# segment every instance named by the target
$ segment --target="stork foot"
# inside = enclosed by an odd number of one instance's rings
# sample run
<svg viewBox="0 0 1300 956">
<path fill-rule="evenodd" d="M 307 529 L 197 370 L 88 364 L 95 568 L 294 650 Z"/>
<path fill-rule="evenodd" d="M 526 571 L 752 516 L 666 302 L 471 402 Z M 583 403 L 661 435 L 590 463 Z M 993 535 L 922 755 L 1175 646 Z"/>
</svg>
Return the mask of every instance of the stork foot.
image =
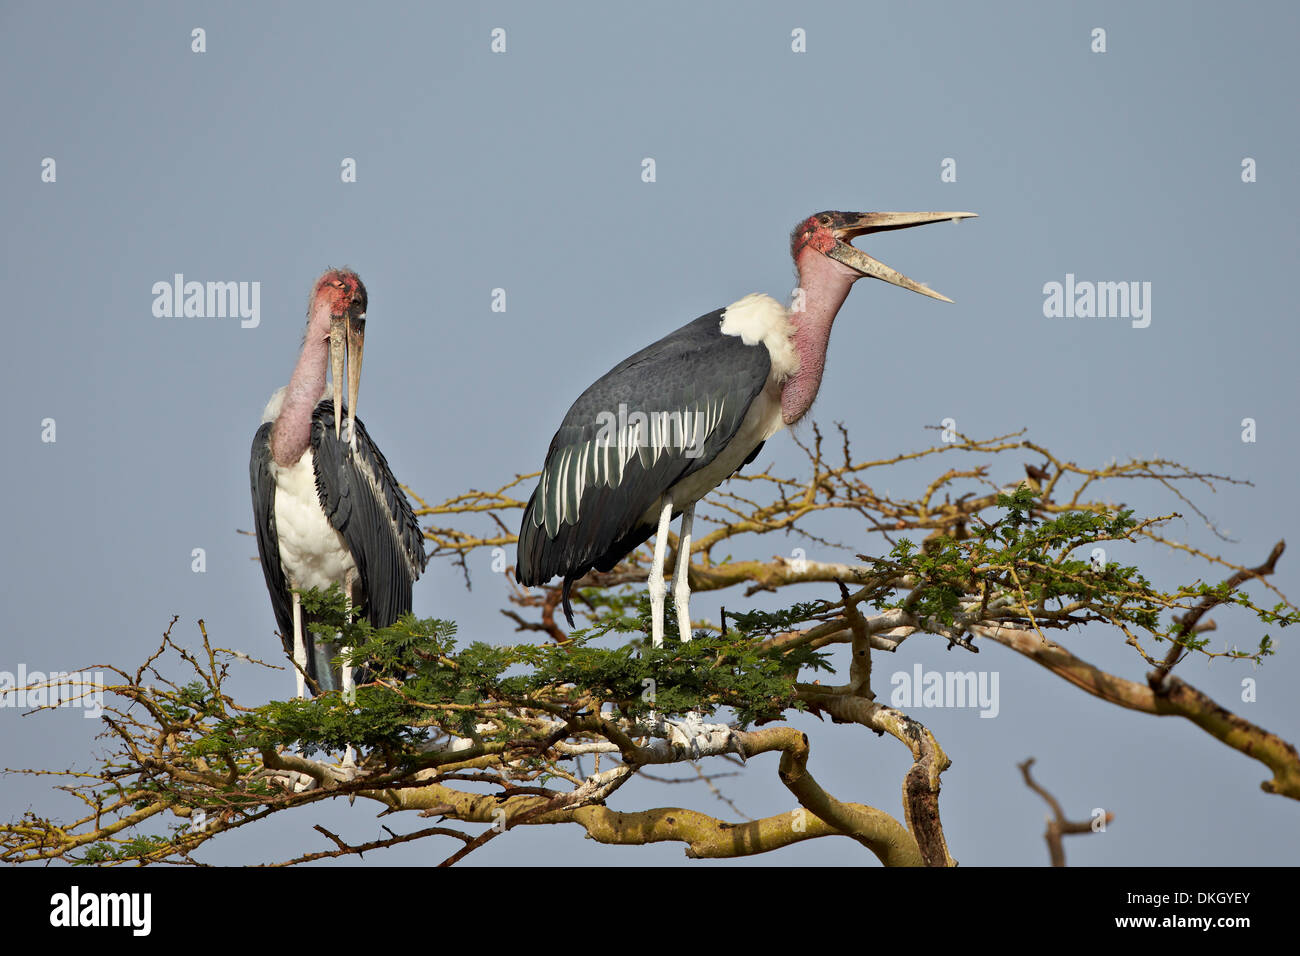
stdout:
<svg viewBox="0 0 1300 956">
<path fill-rule="evenodd" d="M 676 750 L 681 750 L 693 760 L 714 753 L 732 737 L 732 729 L 726 725 L 718 723 L 705 723 L 703 714 L 692 711 L 685 714 L 679 721 L 666 721 L 668 732 L 668 742 Z"/>
<path fill-rule="evenodd" d="M 647 716 L 646 723 L 652 736 L 663 739 L 651 741 L 647 749 L 662 751 L 664 762 L 683 759 L 693 760 L 730 753 L 742 754 L 732 728 L 726 724 L 714 722 L 706 722 L 702 713 L 691 711 L 676 720 L 670 720 L 655 712 Z"/>
<path fill-rule="evenodd" d="M 301 793 L 313 789 L 317 786 L 317 782 L 313 777 L 297 771 L 287 770 L 278 770 L 267 773 L 266 780 L 270 783 L 292 793 Z"/>
</svg>

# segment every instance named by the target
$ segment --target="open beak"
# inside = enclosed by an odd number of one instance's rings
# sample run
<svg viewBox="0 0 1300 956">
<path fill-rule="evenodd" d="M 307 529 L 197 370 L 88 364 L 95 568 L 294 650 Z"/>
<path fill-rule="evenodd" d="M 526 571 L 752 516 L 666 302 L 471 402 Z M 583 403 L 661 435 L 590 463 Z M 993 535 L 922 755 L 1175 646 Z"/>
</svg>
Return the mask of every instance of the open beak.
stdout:
<svg viewBox="0 0 1300 956">
<path fill-rule="evenodd" d="M 332 316 L 330 335 L 331 368 L 333 383 L 333 397 L 336 438 L 341 437 L 342 423 L 340 413 L 345 363 L 347 375 L 347 405 L 350 442 L 355 448 L 355 426 L 356 410 L 363 356 L 365 317 Z"/>
<path fill-rule="evenodd" d="M 851 245 L 849 241 L 857 236 L 949 220 L 957 220 L 975 217 L 973 212 L 893 212 L 851 213 L 837 212 L 831 214 L 836 220 L 831 228 L 837 242 L 826 255 L 864 274 L 933 298 L 948 302 L 953 300 L 905 276 Z"/>
</svg>

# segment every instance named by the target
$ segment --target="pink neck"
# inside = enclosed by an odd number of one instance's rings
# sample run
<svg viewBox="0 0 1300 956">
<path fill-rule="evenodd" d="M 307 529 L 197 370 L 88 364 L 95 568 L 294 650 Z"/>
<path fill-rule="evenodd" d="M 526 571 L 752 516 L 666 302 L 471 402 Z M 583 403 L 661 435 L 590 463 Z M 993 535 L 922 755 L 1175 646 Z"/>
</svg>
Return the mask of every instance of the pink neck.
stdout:
<svg viewBox="0 0 1300 956">
<path fill-rule="evenodd" d="M 292 466 L 300 459 L 310 443 L 312 415 L 325 387 L 328 363 L 328 339 L 330 327 L 330 312 L 328 298 L 319 295 L 312 303 L 304 344 L 284 397 L 280 412 L 273 425 L 271 436 L 271 450 L 275 462 L 282 467 Z"/>
<path fill-rule="evenodd" d="M 799 287 L 803 293 L 803 310 L 791 313 L 789 318 L 795 328 L 792 340 L 800 360 L 799 370 L 784 382 L 782 392 L 783 421 L 791 426 L 805 415 L 815 400 L 823 374 L 829 336 L 835 317 L 860 273 L 805 246 L 796 260 L 799 277 Z"/>
</svg>

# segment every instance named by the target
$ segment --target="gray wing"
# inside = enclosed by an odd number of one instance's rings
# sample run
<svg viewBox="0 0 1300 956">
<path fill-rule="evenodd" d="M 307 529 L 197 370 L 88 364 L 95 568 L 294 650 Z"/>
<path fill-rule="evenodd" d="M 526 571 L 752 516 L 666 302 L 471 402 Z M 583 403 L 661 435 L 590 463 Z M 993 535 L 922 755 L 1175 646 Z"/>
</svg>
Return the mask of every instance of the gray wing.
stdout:
<svg viewBox="0 0 1300 956">
<path fill-rule="evenodd" d="M 320 504 L 332 526 L 342 535 L 357 566 L 365 596 L 365 614 L 374 627 L 387 627 L 412 608 L 412 586 L 427 564 L 422 535 L 412 509 L 381 452 L 369 437 L 360 419 L 356 420 L 356 448 L 355 455 L 347 442 L 335 437 L 333 402 L 327 400 L 319 403 L 314 411 L 311 436 L 317 491 Z"/>
<path fill-rule="evenodd" d="M 569 410 L 551 443 L 539 482 L 526 508 L 518 541 L 516 575 L 522 585 L 544 584 L 556 575 L 564 575 L 566 600 L 569 584 L 593 568 L 608 570 L 655 532 L 642 518 L 671 486 L 711 463 L 735 435 L 751 405 L 766 384 L 772 360 L 764 344 L 749 345 L 720 331 L 723 309 L 698 318 L 621 363 L 585 391 Z M 636 419 L 635 412 L 644 412 L 646 421 Z"/>
<path fill-rule="evenodd" d="M 257 430 L 252 444 L 250 466 L 250 480 L 258 550 L 260 562 L 286 652 L 292 656 L 292 639 L 293 631 L 291 598 L 281 563 L 274 511 L 276 485 L 270 471 L 271 454 L 269 443 L 272 423 L 266 422 Z"/>
</svg>

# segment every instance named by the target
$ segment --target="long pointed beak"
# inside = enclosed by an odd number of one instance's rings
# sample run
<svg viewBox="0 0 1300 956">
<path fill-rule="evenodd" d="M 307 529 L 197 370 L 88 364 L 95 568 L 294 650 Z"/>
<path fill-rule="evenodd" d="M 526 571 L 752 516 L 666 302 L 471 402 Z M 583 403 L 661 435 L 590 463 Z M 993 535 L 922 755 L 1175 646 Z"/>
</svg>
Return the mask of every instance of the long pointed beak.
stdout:
<svg viewBox="0 0 1300 956">
<path fill-rule="evenodd" d="M 330 343 L 331 369 L 333 388 L 333 404 L 336 438 L 341 437 L 341 424 L 342 386 L 347 349 L 347 320 L 345 316 L 331 316 Z"/>
<path fill-rule="evenodd" d="M 365 326 L 366 322 L 365 317 L 349 318 L 347 330 L 348 354 L 348 413 L 350 442 L 354 452 L 356 447 L 355 434 L 356 436 L 355 422 L 363 355 Z"/>
<path fill-rule="evenodd" d="M 347 415 L 349 426 L 350 443 L 355 447 L 355 427 L 356 411 L 363 357 L 365 317 L 331 316 L 330 343 L 331 369 L 333 387 L 333 401 L 336 438 L 341 438 L 342 420 L 340 413 L 343 397 L 344 368 L 346 364 L 347 386 Z"/>
<path fill-rule="evenodd" d="M 949 298 L 903 275 L 851 245 L 849 240 L 857 236 L 878 232 L 889 231 L 949 220 L 955 221 L 977 216 L 969 212 L 877 212 L 873 213 L 833 213 L 837 220 L 832 229 L 837 240 L 833 248 L 825 254 L 866 275 L 945 302 L 953 302 Z"/>
</svg>

